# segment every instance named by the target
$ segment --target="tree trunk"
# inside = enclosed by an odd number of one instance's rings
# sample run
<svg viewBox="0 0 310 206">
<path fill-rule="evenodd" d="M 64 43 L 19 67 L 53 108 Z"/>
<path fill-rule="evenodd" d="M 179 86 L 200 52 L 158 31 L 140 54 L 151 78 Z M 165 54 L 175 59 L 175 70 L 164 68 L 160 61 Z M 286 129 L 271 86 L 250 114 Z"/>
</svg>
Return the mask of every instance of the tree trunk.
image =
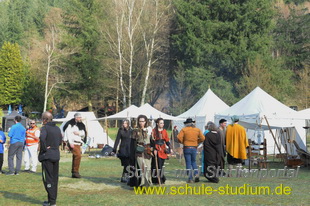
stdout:
<svg viewBox="0 0 310 206">
<path fill-rule="evenodd" d="M 51 51 L 50 45 L 47 45 L 46 43 L 46 51 L 48 55 L 47 64 L 46 80 L 45 84 L 45 88 L 44 103 L 44 107 L 43 112 L 45 112 L 46 111 L 48 96 L 49 75 L 50 71 L 51 61 L 51 57 L 53 52 L 53 48 Z"/>
</svg>

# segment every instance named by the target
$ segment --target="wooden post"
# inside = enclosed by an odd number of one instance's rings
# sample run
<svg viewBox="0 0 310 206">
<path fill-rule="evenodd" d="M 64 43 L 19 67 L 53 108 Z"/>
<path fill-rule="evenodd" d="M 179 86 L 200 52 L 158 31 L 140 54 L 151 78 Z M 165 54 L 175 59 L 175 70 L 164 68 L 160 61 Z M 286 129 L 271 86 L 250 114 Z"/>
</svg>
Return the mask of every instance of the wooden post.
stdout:
<svg viewBox="0 0 310 206">
<path fill-rule="evenodd" d="M 278 144 L 277 143 L 276 139 L 271 129 L 268 121 L 265 115 L 264 116 L 264 117 L 268 126 L 269 130 L 271 133 L 274 140 L 276 146 L 277 146 L 279 153 L 281 156 L 282 158 L 281 150 Z"/>
<path fill-rule="evenodd" d="M 249 164 L 249 170 L 251 170 L 251 162 L 252 148 L 252 144 L 251 139 L 248 139 L 249 144 L 248 148 L 248 152 Z"/>
</svg>

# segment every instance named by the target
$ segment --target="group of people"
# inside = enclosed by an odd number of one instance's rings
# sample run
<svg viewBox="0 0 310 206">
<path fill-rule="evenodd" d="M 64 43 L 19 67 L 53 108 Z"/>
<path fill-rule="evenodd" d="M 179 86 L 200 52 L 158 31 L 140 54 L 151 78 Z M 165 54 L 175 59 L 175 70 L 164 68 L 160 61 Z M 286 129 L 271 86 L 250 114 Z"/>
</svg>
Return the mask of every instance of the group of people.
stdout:
<svg viewBox="0 0 310 206">
<path fill-rule="evenodd" d="M 76 113 L 73 118 L 64 125 L 63 132 L 52 122 L 53 118 L 52 114 L 49 112 L 42 113 L 42 119 L 43 125 L 41 129 L 37 127 L 35 120 L 30 120 L 27 129 L 21 124 L 21 116 L 17 116 L 14 118 L 15 124 L 10 129 L 8 135 L 10 138 L 8 152 L 8 167 L 9 171 L 5 175 L 19 175 L 21 170 L 23 155 L 24 150 L 24 166 L 25 164 L 24 172 L 36 173 L 38 161 L 40 161 L 42 165 L 42 176 L 44 185 L 48 195 L 48 200 L 43 203 L 43 205 L 56 205 L 60 156 L 59 147 L 64 140 L 73 155 L 72 166 L 72 178 L 81 178 L 79 171 L 81 159 L 81 145 L 86 141 L 87 133 L 86 128 L 82 121 L 81 122 L 82 117 L 80 113 Z M 0 131 L 0 174 L 4 174 L 2 168 L 4 160 L 4 145 L 6 142 L 6 137 L 1 128 Z M 14 167 L 14 159 L 16 156 L 16 167 Z"/>
<path fill-rule="evenodd" d="M 137 119 L 137 128 L 131 128 L 128 120 L 124 120 L 121 128 L 119 129 L 114 146 L 114 152 L 116 152 L 118 157 L 121 161 L 121 165 L 123 166 L 123 172 L 121 178 L 121 182 L 127 183 L 131 186 L 149 186 L 153 184 L 164 184 L 166 179 L 162 172 L 165 160 L 168 159 L 168 155 L 171 150 L 170 142 L 167 131 L 164 128 L 164 121 L 161 117 L 157 119 L 155 128 L 153 130 L 148 124 L 148 118 L 144 115 L 139 115 Z"/>
<path fill-rule="evenodd" d="M 186 163 L 186 168 L 189 172 L 188 183 L 199 182 L 199 175 L 196 161 L 197 147 L 201 142 L 203 146 L 203 175 L 211 182 L 218 183 L 220 178 L 216 175 L 219 168 L 221 173 L 224 173 L 225 162 L 225 158 L 227 155 L 227 161 L 229 169 L 241 166 L 244 160 L 247 159 L 246 151 L 246 147 L 249 147 L 245 129 L 239 123 L 239 117 L 234 115 L 231 119 L 233 123 L 227 126 L 227 120 L 223 119 L 219 120 L 219 128 L 212 122 L 208 122 L 205 128 L 204 135 L 199 129 L 195 127 L 195 122 L 190 118 L 184 122 L 185 126 L 179 133 L 178 138 L 180 143 L 184 144 L 184 155 Z"/>
<path fill-rule="evenodd" d="M 195 127 L 195 121 L 189 117 L 184 123 L 184 126 L 178 134 L 175 127 L 173 133 L 177 136 L 178 144 L 183 146 L 183 152 L 185 160 L 188 177 L 187 183 L 199 182 L 199 173 L 196 161 L 197 151 L 198 146 L 202 143 L 203 149 L 203 175 L 211 182 L 219 183 L 219 177 L 213 175 L 219 167 L 222 171 L 225 166 L 225 157 L 227 156 L 228 169 L 233 169 L 234 166 L 241 166 L 243 160 L 247 159 L 246 152 L 246 147 L 248 147 L 248 142 L 245 129 L 238 123 L 240 119 L 236 116 L 232 116 L 232 124 L 227 126 L 227 120 L 221 119 L 218 127 L 212 122 L 208 122 L 205 128 L 206 130 L 203 134 L 200 129 Z M 168 159 L 171 149 L 171 144 L 167 132 L 164 128 L 164 120 L 161 118 L 157 119 L 155 128 L 153 129 L 148 126 L 148 118 L 144 115 L 140 115 L 137 119 L 137 128 L 131 128 L 129 120 L 124 120 L 122 126 L 119 130 L 117 136 L 114 146 L 114 150 L 121 162 L 123 169 L 121 181 L 131 186 L 149 186 L 153 184 L 165 184 L 166 178 L 162 173 L 165 160 Z"/>
<path fill-rule="evenodd" d="M 30 172 L 36 172 L 37 162 L 37 158 L 42 164 L 42 176 L 44 185 L 48 195 L 48 200 L 43 203 L 43 205 L 56 205 L 60 154 L 59 150 L 59 146 L 65 141 L 73 155 L 72 166 L 72 178 L 81 178 L 79 171 L 81 159 L 81 146 L 86 140 L 87 132 L 80 113 L 76 113 L 73 118 L 64 125 L 63 130 L 64 136 L 60 129 L 52 122 L 53 116 L 49 111 L 42 114 L 43 127 L 39 130 L 34 120 L 30 121 L 29 128 L 26 130 L 22 124 L 20 115 L 15 117 L 15 125 L 13 125 L 8 134 L 10 138 L 10 144 L 8 152 L 8 161 L 9 171 L 6 175 L 18 175 L 21 169 L 22 153 L 24 147 L 25 171 Z M 114 146 L 114 151 L 120 160 L 123 167 L 121 178 L 121 182 L 127 183 L 130 186 L 150 186 L 153 184 L 164 184 L 166 180 L 163 170 L 164 164 L 171 152 L 171 144 L 167 132 L 164 128 L 164 121 L 161 117 L 155 121 L 156 125 L 153 129 L 149 124 L 148 118 L 144 115 L 139 115 L 137 119 L 137 128 L 131 128 L 129 120 L 124 120 L 122 126 L 118 132 Z M 241 166 L 242 161 L 246 158 L 246 147 L 248 147 L 248 142 L 245 130 L 242 126 L 238 124 L 239 120 L 238 116 L 232 116 L 232 124 L 228 125 L 226 119 L 220 119 L 218 128 L 213 122 L 208 122 L 204 135 L 200 129 L 195 127 L 195 122 L 190 117 L 184 122 L 184 126 L 179 133 L 175 126 L 172 134 L 177 137 L 177 145 L 182 146 L 188 174 L 188 183 L 199 182 L 199 178 L 198 167 L 196 161 L 197 149 L 200 143 L 203 145 L 203 151 L 204 175 L 209 181 L 219 183 L 219 178 L 211 175 L 218 168 L 224 169 L 225 161 L 225 156 L 227 156 L 228 168 L 232 169 L 234 165 Z M 6 138 L 4 133 L 0 130 L 0 171 L 2 171 L 4 145 Z M 16 156 L 16 166 L 14 169 L 14 156 Z M 37 153 L 39 147 L 39 156 Z M 175 136 L 172 141 L 176 140 Z"/>
</svg>

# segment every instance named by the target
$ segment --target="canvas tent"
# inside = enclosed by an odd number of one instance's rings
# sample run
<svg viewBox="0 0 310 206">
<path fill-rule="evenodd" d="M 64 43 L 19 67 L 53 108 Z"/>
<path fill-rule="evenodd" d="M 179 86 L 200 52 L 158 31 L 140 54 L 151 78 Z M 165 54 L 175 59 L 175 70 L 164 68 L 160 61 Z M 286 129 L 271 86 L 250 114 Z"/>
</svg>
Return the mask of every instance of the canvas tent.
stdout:
<svg viewBox="0 0 310 206">
<path fill-rule="evenodd" d="M 303 110 L 297 112 L 304 115 L 309 115 L 309 119 L 310 117 L 310 108 L 306 109 Z"/>
<path fill-rule="evenodd" d="M 15 120 L 15 116 L 21 116 L 22 120 L 21 119 L 21 123 L 26 129 L 27 122 L 27 118 L 17 113 L 19 112 L 16 111 L 11 112 L 9 115 L 8 115 L 2 118 L 2 127 L 4 132 L 8 132 L 8 131 L 15 123 L 14 118 Z"/>
<path fill-rule="evenodd" d="M 140 115 L 142 114 L 153 120 L 158 118 L 160 117 L 166 120 L 179 120 L 179 118 L 166 114 L 156 109 L 147 103 L 139 107 L 139 108 L 133 105 L 132 105 L 129 107 L 120 112 L 113 115 L 107 116 L 109 117 L 104 117 L 96 119 L 97 120 L 103 120 L 108 119 L 112 120 L 123 119 L 127 119 L 136 118 Z"/>
<path fill-rule="evenodd" d="M 196 120 L 196 127 L 197 127 L 203 131 L 204 131 L 204 127 L 208 121 L 214 121 L 214 117 L 215 113 L 222 111 L 230 107 L 224 102 L 216 95 L 213 92 L 210 88 L 207 91 L 199 101 L 193 105 L 190 109 L 176 117 L 183 119 L 182 121 L 174 121 L 173 124 L 179 127 L 177 128 L 180 129 L 185 125 L 183 123 L 185 119 L 190 118 Z"/>
<path fill-rule="evenodd" d="M 240 118 L 240 124 L 244 126 L 247 130 L 248 138 L 257 141 L 257 134 L 259 133 L 263 134 L 267 141 L 267 153 L 270 154 L 279 153 L 272 135 L 269 131 L 268 123 L 273 132 L 276 137 L 276 140 L 280 147 L 281 153 L 286 153 L 290 155 L 296 155 L 296 149 L 291 142 L 295 140 L 301 148 L 306 150 L 306 141 L 305 132 L 303 128 L 304 123 L 304 119 L 300 117 L 296 111 L 286 106 L 258 87 L 255 88 L 255 89 L 242 99 L 228 109 L 218 113 L 215 116 L 215 121 L 218 122 L 218 120 L 223 118 L 228 120 L 229 124 L 233 115 L 238 115 Z"/>
<path fill-rule="evenodd" d="M 107 136 L 107 134 L 102 127 L 98 121 L 94 120 L 96 117 L 93 112 L 82 112 L 78 111 L 82 116 L 82 120 L 86 127 L 88 134 L 88 138 L 90 138 L 90 146 L 96 148 L 98 144 L 107 144 L 113 147 L 114 146 L 114 142 L 111 138 Z M 61 131 L 66 122 L 74 118 L 74 113 L 75 115 L 76 111 L 72 111 L 67 114 L 66 118 L 58 119 L 53 119 L 54 122 L 62 122 L 61 126 L 60 127 Z"/>
<path fill-rule="evenodd" d="M 305 109 L 298 112 L 298 114 L 300 114 L 305 120 L 305 124 L 303 128 L 306 130 L 306 136 L 307 138 L 310 133 L 310 108 L 306 109 Z"/>
<path fill-rule="evenodd" d="M 109 116 L 96 119 L 97 120 L 106 120 L 104 119 L 113 120 L 117 120 L 130 119 L 138 108 L 137 106 L 133 105 L 131 105 L 131 106 L 115 114 Z"/>
<path fill-rule="evenodd" d="M 133 117 L 136 118 L 141 114 L 145 115 L 148 117 L 146 118 L 153 119 L 162 118 L 166 120 L 176 120 L 180 119 L 171 115 L 169 115 L 158 110 L 151 106 L 151 105 L 147 103 L 141 106 L 134 112 Z"/>
</svg>

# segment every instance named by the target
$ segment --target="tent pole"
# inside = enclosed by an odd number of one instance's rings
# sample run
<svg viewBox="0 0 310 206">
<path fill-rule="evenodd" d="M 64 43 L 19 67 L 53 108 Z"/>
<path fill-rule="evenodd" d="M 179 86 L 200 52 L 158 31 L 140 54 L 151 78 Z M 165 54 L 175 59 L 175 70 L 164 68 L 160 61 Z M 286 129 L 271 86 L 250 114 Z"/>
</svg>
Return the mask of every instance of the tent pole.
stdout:
<svg viewBox="0 0 310 206">
<path fill-rule="evenodd" d="M 275 150 L 275 146 L 274 144 L 274 148 L 273 159 L 273 163 L 275 160 L 275 155 L 276 157 Z M 278 130 L 277 128 L 275 136 L 278 137 L 279 135 L 278 134 Z"/>
<path fill-rule="evenodd" d="M 271 129 L 268 121 L 265 115 L 264 116 L 264 117 L 268 126 L 269 130 L 271 133 L 277 147 L 279 151 L 279 153 L 281 156 L 282 158 L 281 150 L 278 144 L 277 143 L 276 139 Z"/>
<path fill-rule="evenodd" d="M 109 141 L 108 132 L 108 125 L 107 120 L 108 122 L 107 115 L 106 113 L 105 117 L 106 116 L 105 123 L 107 138 L 107 145 L 109 145 Z"/>
</svg>

